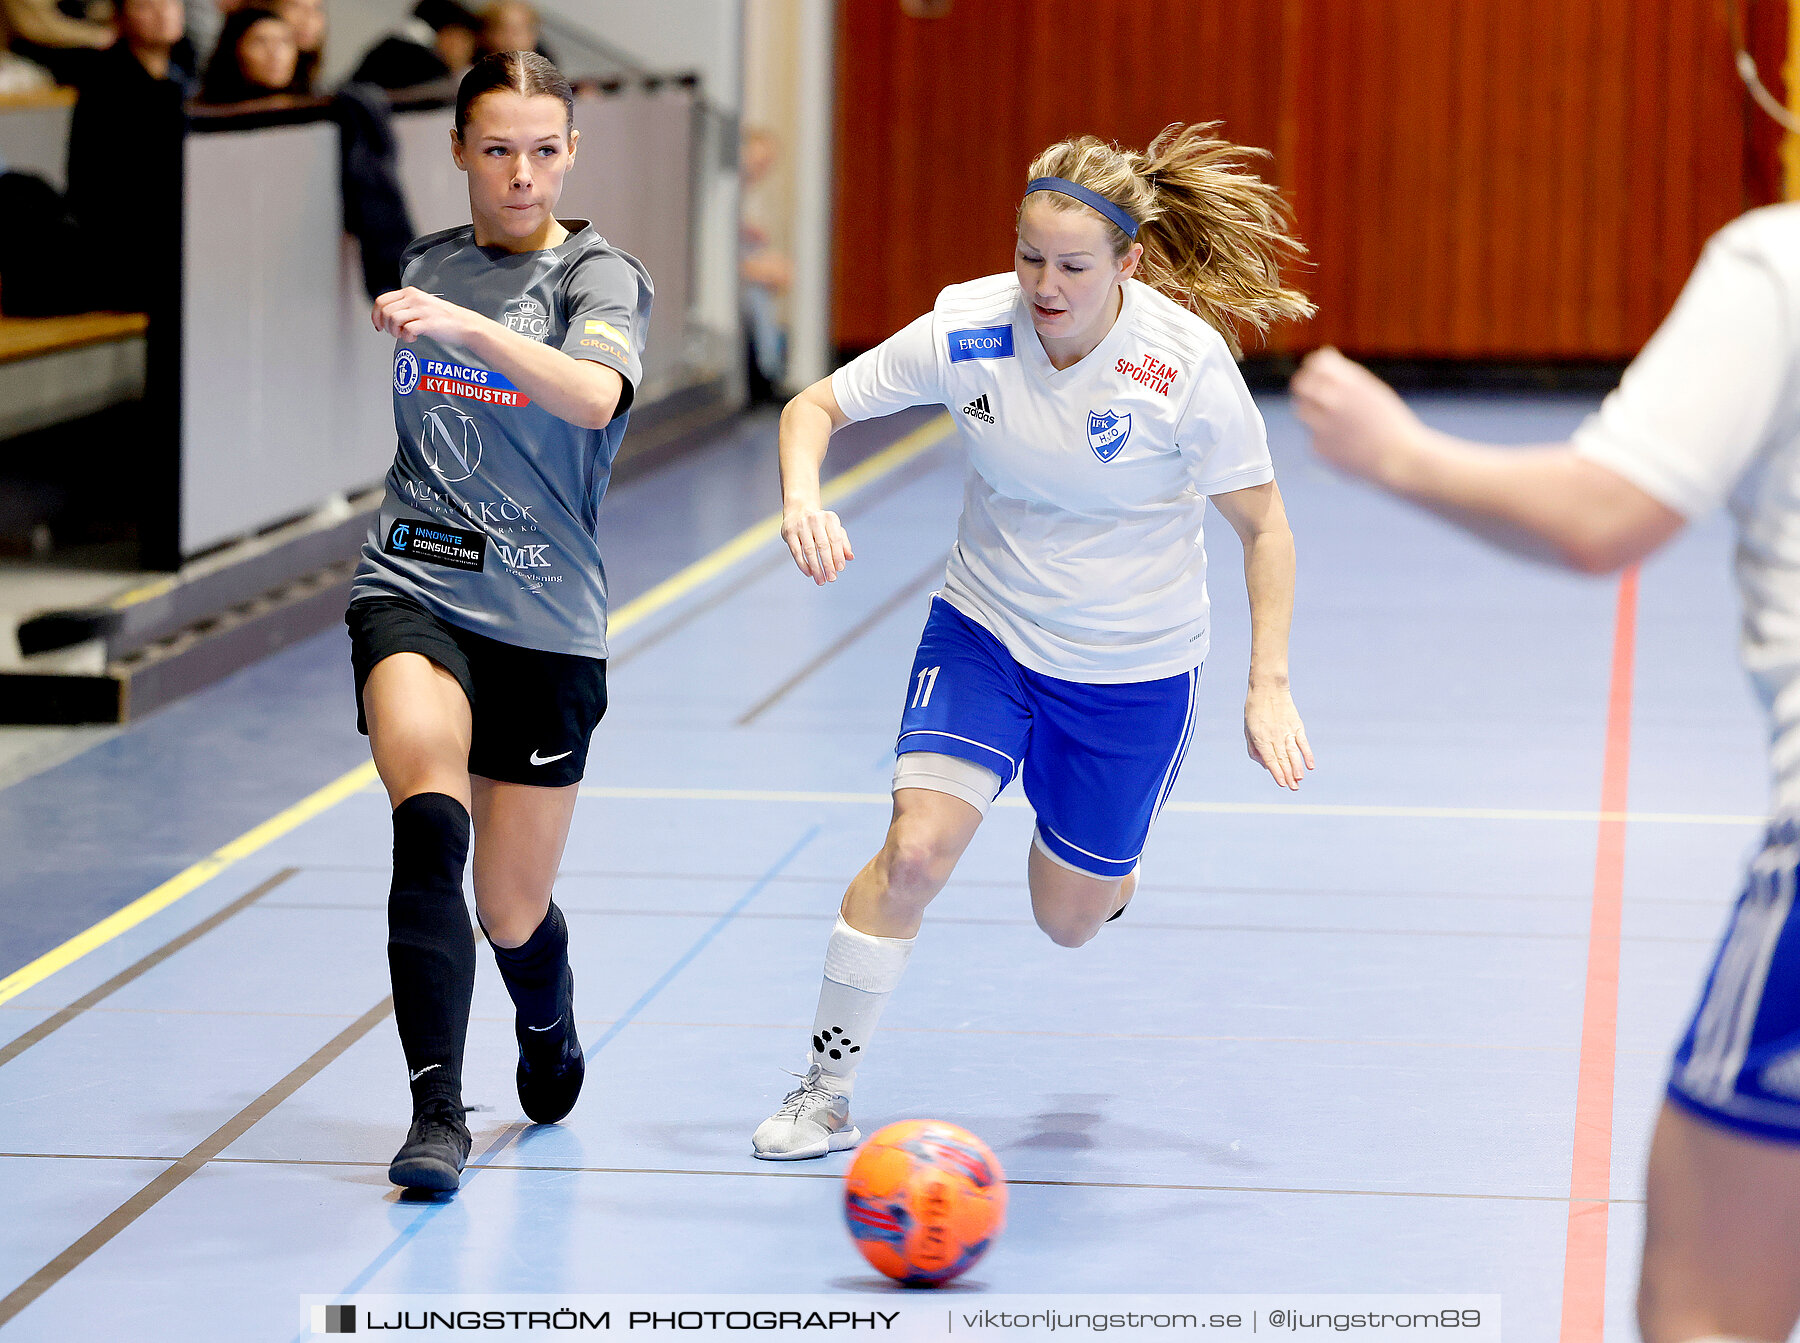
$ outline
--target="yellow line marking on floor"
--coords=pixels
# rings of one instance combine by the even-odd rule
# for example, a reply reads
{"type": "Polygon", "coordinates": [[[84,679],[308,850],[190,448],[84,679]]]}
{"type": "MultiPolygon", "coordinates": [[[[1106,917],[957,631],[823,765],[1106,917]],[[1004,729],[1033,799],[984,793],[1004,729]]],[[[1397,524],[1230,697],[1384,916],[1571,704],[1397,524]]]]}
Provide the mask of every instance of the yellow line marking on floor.
{"type": "Polygon", "coordinates": [[[112,609],[122,611],[133,605],[161,596],[177,587],[178,579],[171,576],[156,579],[127,591],[113,598],[108,604],[112,609]]]}
{"type": "Polygon", "coordinates": [[[358,767],[242,835],[91,927],[0,980],[0,1004],[13,998],[181,899],[232,865],[253,854],[362,788],[375,775],[372,762],[358,767]]]}
{"type": "MultiPolygon", "coordinates": [[[[165,909],[231,867],[352,795],[378,782],[373,762],[366,762],[220,848],[106,918],[0,980],[0,1003],[5,1003],[165,909]]],[[[609,621],[610,633],[617,635],[699,587],[779,536],[780,516],[775,513],[613,613],[609,621]]],[[[936,417],[865,461],[828,482],[821,493],[826,506],[841,501],[935,446],[952,432],[948,415],[936,417]]],[[[136,601],[152,594],[153,584],[125,596],[136,601]]]]}
{"type": "MultiPolygon", "coordinates": [[[[1639,824],[1675,824],[1741,826],[1764,826],[1768,817],[1738,814],[1637,812],[1619,813],[1573,810],[1394,806],[1375,805],[1172,801],[1165,805],[1164,811],[1197,814],[1243,815],[1593,823],[1603,819],[1639,824]]],[[[760,803],[820,805],[891,805],[890,793],[635,787],[587,785],[580,788],[580,797],[621,800],[760,803]]],[[[1022,798],[1003,798],[994,803],[995,807],[1022,809],[1030,805],[1022,798]]]]}

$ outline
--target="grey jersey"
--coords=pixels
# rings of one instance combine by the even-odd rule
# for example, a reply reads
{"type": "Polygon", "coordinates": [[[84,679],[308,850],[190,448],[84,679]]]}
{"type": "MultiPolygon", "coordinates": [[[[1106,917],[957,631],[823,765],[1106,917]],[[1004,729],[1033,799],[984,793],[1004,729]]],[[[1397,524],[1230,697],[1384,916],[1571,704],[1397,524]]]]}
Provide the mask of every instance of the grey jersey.
{"type": "Polygon", "coordinates": [[[447,623],[522,647],[601,658],[606,656],[606,580],[597,535],[597,515],[642,371],[641,357],[652,300],[652,283],[641,262],[606,243],[587,222],[569,221],[570,236],[554,248],[519,254],[475,244],[470,224],[422,237],[403,256],[403,281],[563,351],[614,368],[625,380],[618,413],[603,430],[584,429],[545,411],[497,370],[485,368],[464,351],[421,337],[411,344],[396,343],[392,374],[398,448],[379,517],[363,549],[350,600],[396,596],[417,602],[447,623]]]}

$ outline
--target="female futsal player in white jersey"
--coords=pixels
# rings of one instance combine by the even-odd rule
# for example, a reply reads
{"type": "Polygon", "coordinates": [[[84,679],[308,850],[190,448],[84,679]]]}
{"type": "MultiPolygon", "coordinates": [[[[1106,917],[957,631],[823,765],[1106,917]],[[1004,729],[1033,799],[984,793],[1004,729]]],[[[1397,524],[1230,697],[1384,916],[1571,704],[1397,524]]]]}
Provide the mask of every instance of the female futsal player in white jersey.
{"type": "Polygon", "coordinates": [[[1311,355],[1292,383],[1296,408],[1326,460],[1516,552],[1597,574],[1649,557],[1692,519],[1726,505],[1738,528],[1736,569],[1743,610],[1741,653],[1772,720],[1773,819],[1674,1061],[1650,1153],[1638,1324],[1647,1343],[1784,1343],[1800,1319],[1800,923],[1795,903],[1800,847],[1800,325],[1800,204],[1752,211],[1712,238],[1675,308],[1602,406],[1566,443],[1531,450],[1497,449],[1431,431],[1375,376],[1331,349],[1311,355]]]}
{"type": "Polygon", "coordinates": [[[819,583],[832,581],[853,555],[840,520],[820,507],[819,471],[831,433],[847,423],[922,404],[943,404],[955,417],[970,467],[956,545],[918,647],[898,740],[887,842],[850,885],[828,945],[807,1073],[752,1139],[757,1157],[798,1160],[855,1145],[848,1100],[879,1015],[901,976],[928,905],[947,880],[994,798],[1017,775],[1038,818],[1027,866],[1035,921],[1060,946],[1079,947],[1132,898],[1145,839],[1178,774],[1193,728],[1198,673],[1209,647],[1202,518],[1209,496],[1242,541],[1253,628],[1245,729],[1249,753],[1291,789],[1313,762],[1286,676],[1295,555],[1259,416],[1235,364],[1235,327],[1310,314],[1305,297],[1279,283],[1278,261],[1296,251],[1278,193],[1242,167],[1243,150],[1209,136],[1209,126],[1171,126],[1141,155],[1086,136],[1051,147],[1032,164],[1019,210],[1013,272],[945,288],[931,312],[790,403],[781,418],[782,532],[800,569],[819,583]]]}
{"type": "Polygon", "coordinates": [[[574,1022],[566,924],[550,893],[569,829],[591,734],[605,709],[606,591],[596,536],[596,512],[626,425],[652,298],[648,274],[583,221],[559,222],[553,211],[577,148],[570,85],[536,53],[508,52],[483,59],[460,82],[451,149],[467,177],[473,223],[415,240],[403,258],[403,287],[376,300],[373,324],[397,338],[392,377],[398,448],[378,520],[364,548],[347,615],[362,725],[394,809],[394,871],[388,909],[394,1011],[411,1081],[414,1123],[389,1172],[395,1184],[429,1190],[456,1189],[471,1140],[462,1116],[461,1069],[476,958],[461,887],[473,821],[476,908],[516,1009],[519,1100],[530,1119],[554,1123],[572,1108],[584,1074],[574,1022]]]}

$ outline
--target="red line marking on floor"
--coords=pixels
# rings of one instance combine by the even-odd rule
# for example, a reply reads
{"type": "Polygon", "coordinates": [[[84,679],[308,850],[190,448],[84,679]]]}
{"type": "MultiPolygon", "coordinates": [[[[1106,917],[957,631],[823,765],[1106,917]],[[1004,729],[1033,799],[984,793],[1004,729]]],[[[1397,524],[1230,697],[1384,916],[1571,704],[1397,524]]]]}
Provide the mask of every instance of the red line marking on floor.
{"type": "Polygon", "coordinates": [[[1621,577],[1618,592],[1604,756],[1599,825],[1581,1039],[1562,1304],[1560,1343],[1603,1343],[1619,975],[1632,695],[1639,569],[1633,566],[1621,577]]]}

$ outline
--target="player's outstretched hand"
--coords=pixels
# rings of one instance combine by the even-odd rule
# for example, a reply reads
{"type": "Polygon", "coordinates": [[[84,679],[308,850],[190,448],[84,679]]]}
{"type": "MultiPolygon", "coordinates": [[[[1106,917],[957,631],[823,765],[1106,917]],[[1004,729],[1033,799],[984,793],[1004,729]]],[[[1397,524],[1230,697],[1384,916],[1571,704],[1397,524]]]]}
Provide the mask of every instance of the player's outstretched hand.
{"type": "Polygon", "coordinates": [[[1424,427],[1391,387],[1365,368],[1327,345],[1307,356],[1289,384],[1296,416],[1312,431],[1314,451],[1335,467],[1378,485],[1390,485],[1424,427]]]}
{"type": "Polygon", "coordinates": [[[455,343],[467,329],[470,311],[422,290],[410,286],[382,294],[376,299],[372,312],[372,322],[376,329],[410,344],[421,335],[442,342],[455,343]]]}
{"type": "Polygon", "coordinates": [[[1305,771],[1314,769],[1315,763],[1300,716],[1287,689],[1276,687],[1252,687],[1247,698],[1245,712],[1245,734],[1247,749],[1251,759],[1264,766],[1278,784],[1291,790],[1297,790],[1305,771]]]}
{"type": "Polygon", "coordinates": [[[780,532],[800,570],[819,585],[834,581],[855,556],[846,532],[836,512],[813,508],[793,510],[784,514],[780,532]]]}

